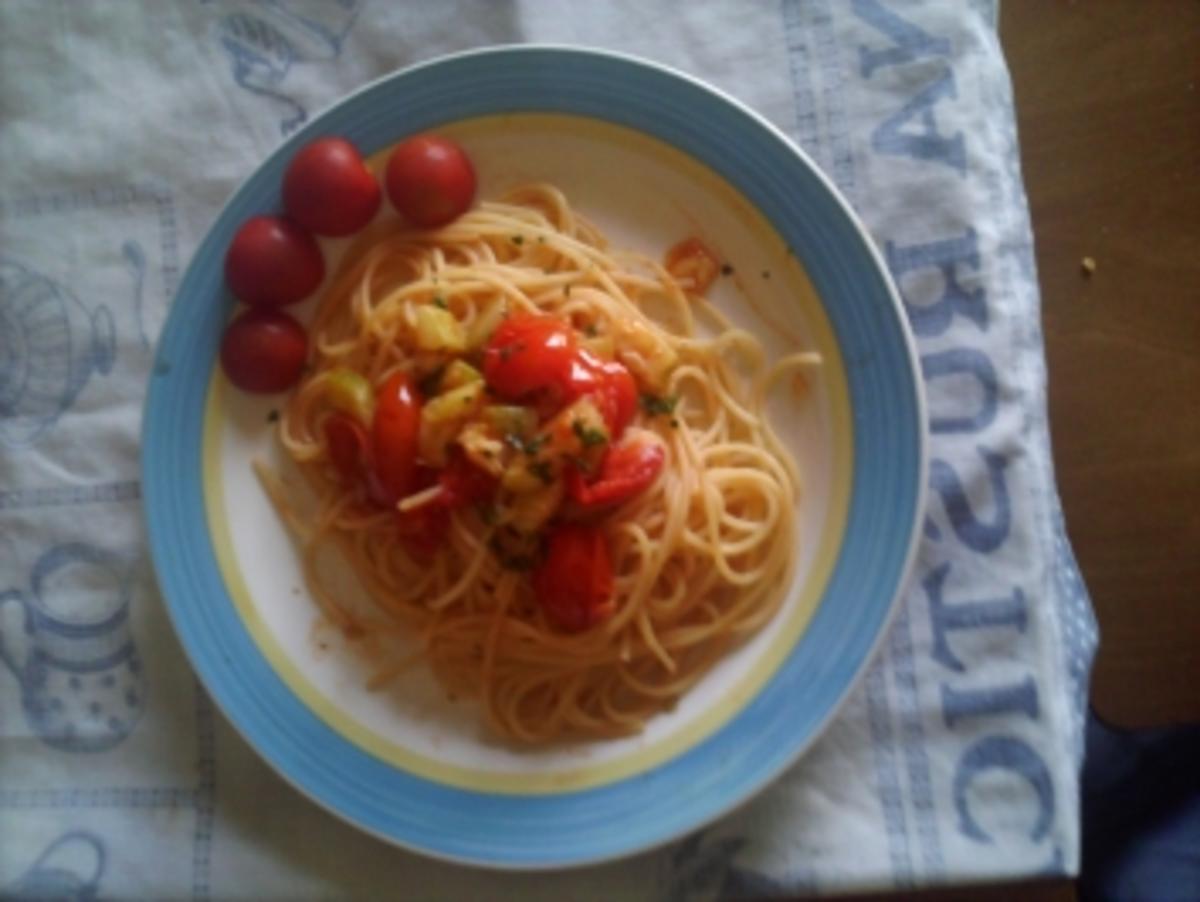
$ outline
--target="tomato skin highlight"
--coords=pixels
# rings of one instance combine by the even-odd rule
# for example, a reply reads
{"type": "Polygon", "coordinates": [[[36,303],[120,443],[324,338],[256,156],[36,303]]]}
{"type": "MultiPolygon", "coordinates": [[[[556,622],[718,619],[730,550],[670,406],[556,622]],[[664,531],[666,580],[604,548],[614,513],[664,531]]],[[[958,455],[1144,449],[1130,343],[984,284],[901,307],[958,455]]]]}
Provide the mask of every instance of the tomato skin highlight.
{"type": "Polygon", "coordinates": [[[258,216],[245,221],[235,235],[226,254],[224,269],[226,281],[234,296],[250,307],[279,307],[296,303],[311,294],[324,279],[325,266],[320,247],[306,229],[283,217],[258,216]]]}
{"type": "Polygon", "coordinates": [[[609,449],[602,462],[595,480],[588,483],[574,466],[568,469],[566,487],[568,496],[583,512],[593,512],[621,504],[648,488],[657,478],[665,463],[665,451],[658,442],[647,441],[631,443],[609,449]]]}
{"type": "Polygon", "coordinates": [[[367,168],[359,151],[347,139],[327,137],[315,140],[301,149],[293,158],[284,175],[282,194],[284,206],[292,220],[316,234],[335,237],[347,236],[362,229],[375,216],[382,202],[382,192],[378,182],[367,168]]]}
{"type": "Polygon", "coordinates": [[[474,199],[476,184],[474,167],[464,150],[454,142],[436,135],[422,134],[405,140],[394,149],[388,160],[385,173],[386,190],[390,201],[403,218],[417,227],[432,228],[447,224],[469,209],[474,199]]]}
{"type": "Polygon", "coordinates": [[[279,393],[291,388],[301,376],[307,359],[308,339],[303,326],[287,313],[273,310],[250,310],[241,314],[227,327],[221,342],[220,355],[222,367],[230,382],[243,391],[259,394],[279,393]]]}
{"type": "Polygon", "coordinates": [[[484,376],[488,384],[498,396],[506,400],[518,401],[540,392],[554,392],[561,399],[567,392],[572,379],[572,369],[577,366],[579,351],[576,335],[569,324],[556,317],[537,314],[518,314],[504,321],[497,327],[484,352],[484,376]]]}
{"type": "Polygon", "coordinates": [[[373,497],[382,504],[390,506],[413,491],[417,460],[421,405],[417,389],[408,373],[400,371],[390,376],[377,394],[375,415],[372,425],[372,470],[374,478],[371,488],[373,497]]]}
{"type": "Polygon", "coordinates": [[[610,617],[615,608],[613,600],[614,577],[607,541],[602,531],[595,527],[577,524],[562,524],[555,528],[548,540],[545,557],[532,575],[531,581],[540,606],[553,625],[566,632],[579,632],[590,628],[610,617]]]}
{"type": "Polygon", "coordinates": [[[638,392],[636,382],[627,368],[618,361],[606,361],[598,358],[585,349],[578,351],[577,364],[572,368],[564,398],[565,404],[589,394],[595,399],[609,429],[611,441],[616,441],[633,418],[638,406],[638,392]]]}

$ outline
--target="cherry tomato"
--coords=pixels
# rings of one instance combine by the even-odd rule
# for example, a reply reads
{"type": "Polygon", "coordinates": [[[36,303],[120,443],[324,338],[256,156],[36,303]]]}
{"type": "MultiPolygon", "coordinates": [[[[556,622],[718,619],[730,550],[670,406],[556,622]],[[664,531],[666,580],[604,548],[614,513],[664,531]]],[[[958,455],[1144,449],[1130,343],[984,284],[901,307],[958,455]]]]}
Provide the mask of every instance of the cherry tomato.
{"type": "Polygon", "coordinates": [[[692,237],[680,242],[667,251],[664,262],[666,268],[673,277],[681,281],[690,280],[693,291],[699,294],[705,293],[719,274],[721,267],[715,254],[702,242],[697,238],[692,237]]]}
{"type": "Polygon", "coordinates": [[[609,428],[611,441],[618,439],[635,414],[638,403],[638,393],[636,383],[628,369],[621,362],[600,360],[586,350],[580,350],[578,359],[579,364],[572,368],[565,399],[567,403],[585,395],[592,395],[609,428]]]}
{"type": "Polygon", "coordinates": [[[345,236],[360,230],[374,217],[381,204],[382,194],[378,182],[368,169],[355,146],[342,138],[328,137],[316,140],[302,148],[291,161],[284,175],[282,193],[284,207],[294,221],[318,235],[345,236]]]}
{"type": "Polygon", "coordinates": [[[377,397],[372,429],[372,468],[377,484],[372,493],[383,503],[390,506],[413,490],[414,484],[421,405],[416,387],[407,373],[401,371],[392,375],[383,385],[377,397]]]}
{"type": "Polygon", "coordinates": [[[566,486],[568,497],[587,512],[623,503],[649,487],[657,477],[664,465],[665,455],[663,447],[655,441],[629,443],[611,448],[605,456],[594,481],[587,483],[575,467],[568,469],[566,486]]]}
{"type": "Polygon", "coordinates": [[[438,473],[438,482],[443,490],[438,501],[447,508],[459,508],[475,503],[490,500],[494,494],[498,484],[497,479],[473,464],[464,454],[460,450],[456,453],[452,452],[447,466],[438,473]]]}
{"type": "Polygon", "coordinates": [[[327,449],[332,463],[345,483],[349,485],[356,485],[364,479],[369,469],[369,436],[365,427],[350,415],[338,412],[331,415],[326,419],[323,428],[327,449]]]}
{"type": "Polygon", "coordinates": [[[472,203],[476,188],[476,176],[470,160],[462,148],[450,140],[425,133],[406,140],[394,149],[387,163],[385,177],[388,196],[397,211],[412,224],[424,228],[432,228],[446,224],[465,212],[472,203]]]}
{"type": "Polygon", "coordinates": [[[576,336],[569,324],[553,316],[520,313],[502,322],[489,341],[484,354],[484,375],[489,386],[504,400],[519,400],[539,392],[550,391],[564,396],[573,377],[573,369],[580,368],[579,379],[587,376],[580,367],[576,336]]]}
{"type": "Polygon", "coordinates": [[[564,524],[555,528],[550,536],[545,557],[532,574],[532,584],[539,603],[551,623],[566,632],[579,632],[600,623],[613,613],[613,570],[606,540],[602,532],[594,527],[576,524],[564,524]]]}
{"type": "Polygon", "coordinates": [[[308,340],[304,329],[291,315],[275,310],[251,310],[241,314],[227,327],[221,343],[220,354],[222,366],[227,376],[234,385],[247,392],[265,394],[282,392],[296,383],[302,372],[307,358],[308,340]]]}
{"type": "Polygon", "coordinates": [[[225,278],[234,296],[251,307],[276,307],[295,303],[312,293],[324,279],[325,267],[320,248],[308,231],[291,221],[278,217],[259,216],[247,220],[234,236],[225,259],[225,278]]]}

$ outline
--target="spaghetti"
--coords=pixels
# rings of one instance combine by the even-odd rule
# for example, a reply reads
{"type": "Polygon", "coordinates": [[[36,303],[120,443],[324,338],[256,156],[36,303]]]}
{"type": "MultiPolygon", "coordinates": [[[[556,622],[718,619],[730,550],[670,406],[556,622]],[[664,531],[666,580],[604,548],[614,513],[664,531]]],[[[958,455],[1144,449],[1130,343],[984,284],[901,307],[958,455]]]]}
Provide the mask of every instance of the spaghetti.
{"type": "MultiPolygon", "coordinates": [[[[812,353],[795,354],[770,365],[758,340],[734,326],[701,295],[710,276],[693,253],[670,270],[645,256],[609,250],[603,237],[552,186],[536,185],[515,190],[501,202],[485,203],[438,230],[374,229],[358,239],[323,297],[309,331],[313,337],[312,369],[287,402],[279,426],[282,444],[317,493],[317,514],[301,516],[285,483],[260,468],[268,493],[303,542],[306,577],[327,618],[349,635],[370,637],[386,650],[390,636],[416,637],[419,653],[450,693],[477,698],[488,722],[498,733],[524,743],[543,743],[565,737],[610,737],[638,732],[652,715],[669,707],[730,650],[765,624],[778,609],[792,573],[800,477],[764,415],[766,397],[782,376],[817,361],[812,353]],[[548,313],[573,326],[596,353],[621,361],[634,376],[642,402],[622,441],[661,449],[664,462],[650,486],[591,519],[607,541],[612,569],[612,605],[603,618],[575,631],[563,630],[539,603],[524,559],[512,551],[515,540],[536,559],[545,518],[522,536],[522,503],[472,504],[451,511],[443,542],[421,555],[396,527],[396,511],[365,503],[361,491],[350,491],[333,463],[325,422],[337,373],[353,372],[377,389],[398,371],[426,381],[453,359],[480,359],[470,340],[458,355],[421,346],[422,308],[448,312],[468,338],[490,335],[506,317],[548,313]],[[321,550],[338,544],[374,602],[370,609],[356,607],[331,585],[321,550]]],[[[385,650],[372,685],[383,685],[401,674],[412,660],[385,650]]],[[[439,495],[435,484],[412,492],[397,503],[401,512],[419,511],[439,495]]],[[[562,496],[556,473],[540,493],[562,496]]],[[[549,515],[571,518],[571,505],[564,503],[549,515]]]]}

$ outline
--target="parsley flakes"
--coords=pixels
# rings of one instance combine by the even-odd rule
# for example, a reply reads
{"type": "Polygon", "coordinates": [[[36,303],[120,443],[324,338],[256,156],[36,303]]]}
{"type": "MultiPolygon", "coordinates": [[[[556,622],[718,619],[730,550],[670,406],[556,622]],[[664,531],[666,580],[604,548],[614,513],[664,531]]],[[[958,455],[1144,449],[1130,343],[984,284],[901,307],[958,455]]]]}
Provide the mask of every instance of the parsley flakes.
{"type": "Polygon", "coordinates": [[[590,448],[605,444],[608,440],[607,434],[602,430],[586,426],[581,420],[574,420],[572,423],[572,429],[574,433],[579,439],[585,448],[590,448]]]}
{"type": "Polygon", "coordinates": [[[528,466],[528,470],[545,484],[548,485],[554,481],[554,476],[549,462],[544,460],[534,460],[528,466]]]}
{"type": "Polygon", "coordinates": [[[643,411],[650,416],[673,414],[678,403],[678,397],[673,395],[664,397],[651,394],[642,394],[639,399],[643,411]]]}

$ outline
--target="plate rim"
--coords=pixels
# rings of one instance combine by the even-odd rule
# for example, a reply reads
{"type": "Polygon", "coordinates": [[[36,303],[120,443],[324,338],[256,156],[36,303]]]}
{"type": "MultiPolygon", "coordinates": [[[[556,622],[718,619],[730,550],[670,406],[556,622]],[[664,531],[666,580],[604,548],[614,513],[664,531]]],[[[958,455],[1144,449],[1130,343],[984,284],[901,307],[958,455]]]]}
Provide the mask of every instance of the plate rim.
{"type": "MultiPolygon", "coordinates": [[[[604,58],[634,69],[643,69],[679,81],[737,111],[794,155],[844,215],[870,259],[889,299],[902,341],[915,411],[916,481],[907,543],[891,595],[870,645],[826,712],[780,762],[753,775],[739,792],[733,792],[701,819],[667,830],[660,836],[610,851],[544,860],[507,860],[449,852],[402,838],[358,819],[331,801],[322,798],[292,775],[232,714],[197,661],[186,632],[180,628],[180,615],[164,588],[163,555],[149,528],[147,538],[155,579],[173,629],[191,667],[209,697],[236,732],[272,770],[305,797],[344,822],[387,843],[433,859],[479,869],[516,872],[563,870],[617,860],[662,847],[729,814],[762,793],[809,751],[843,709],[879,653],[911,583],[928,497],[929,444],[926,395],[915,341],[900,294],[880,252],[857,213],[827,175],[801,147],[768,119],[723,89],[671,65],[629,53],[584,45],[539,42],[499,44],[444,54],[387,72],[326,104],[298,132],[282,137],[237,184],[210,222],[183,272],[162,331],[155,342],[154,363],[142,409],[140,471],[147,488],[154,483],[145,479],[150,449],[144,440],[150,428],[154,385],[167,326],[205,240],[258,173],[273,162],[297,136],[322,121],[328,113],[389,82],[458,61],[487,56],[499,57],[549,52],[574,56],[604,58]]],[[[568,114],[604,121],[641,132],[690,156],[692,151],[626,123],[577,112],[568,114]]],[[[142,493],[142,510],[147,527],[157,516],[151,511],[154,489],[142,493]]]]}

